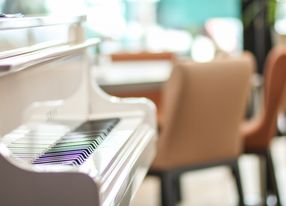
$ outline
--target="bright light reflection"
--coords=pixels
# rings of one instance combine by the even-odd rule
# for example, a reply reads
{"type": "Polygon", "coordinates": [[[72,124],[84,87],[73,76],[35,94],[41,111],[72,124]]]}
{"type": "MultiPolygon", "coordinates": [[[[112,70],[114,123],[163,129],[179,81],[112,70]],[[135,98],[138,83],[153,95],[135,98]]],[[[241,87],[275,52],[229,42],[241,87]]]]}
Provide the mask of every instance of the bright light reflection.
{"type": "Polygon", "coordinates": [[[285,27],[286,23],[286,19],[279,19],[281,20],[277,20],[274,27],[275,27],[275,31],[279,34],[285,35],[286,33],[286,25],[285,27]]]}
{"type": "Polygon", "coordinates": [[[204,36],[200,36],[202,35],[195,37],[191,50],[191,54],[194,61],[201,62],[207,62],[213,60],[215,56],[215,49],[214,45],[210,39],[204,36]]]}
{"type": "Polygon", "coordinates": [[[100,34],[117,39],[121,38],[125,31],[126,27],[126,23],[124,17],[124,7],[122,2],[118,0],[108,0],[102,1],[98,0],[93,2],[93,5],[89,6],[86,13],[87,15],[87,21],[89,28],[100,34]]]}
{"type": "Polygon", "coordinates": [[[67,0],[48,0],[50,1],[46,1],[46,6],[49,11],[55,15],[68,15],[83,14],[85,11],[85,1],[83,0],[71,0],[73,1],[67,0]]]}
{"type": "Polygon", "coordinates": [[[206,24],[206,28],[208,32],[215,42],[219,48],[226,52],[233,53],[239,50],[241,38],[242,30],[242,25],[240,21],[240,20],[233,18],[216,18],[209,20],[206,24]]]}
{"type": "Polygon", "coordinates": [[[162,28],[157,26],[153,26],[153,27],[148,28],[146,35],[146,45],[149,50],[156,51],[160,51],[164,50],[178,52],[185,52],[189,51],[191,45],[192,39],[191,35],[187,32],[186,31],[174,30],[166,30],[162,28]]]}

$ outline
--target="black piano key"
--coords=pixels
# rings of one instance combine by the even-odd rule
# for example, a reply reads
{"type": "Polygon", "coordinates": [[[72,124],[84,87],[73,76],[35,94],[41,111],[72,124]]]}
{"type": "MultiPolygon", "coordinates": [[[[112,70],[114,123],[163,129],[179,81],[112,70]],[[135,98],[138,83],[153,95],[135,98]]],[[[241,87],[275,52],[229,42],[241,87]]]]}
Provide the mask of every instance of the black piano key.
{"type": "Polygon", "coordinates": [[[37,162],[41,162],[52,161],[69,160],[67,159],[73,160],[78,159],[76,160],[82,161],[85,159],[83,158],[82,157],[80,153],[75,153],[73,154],[60,155],[52,156],[41,156],[35,160],[33,161],[37,162]]]}
{"type": "Polygon", "coordinates": [[[61,156],[73,154],[77,154],[81,156],[86,159],[88,156],[88,154],[84,151],[86,150],[73,150],[73,151],[57,152],[46,153],[40,156],[42,157],[46,157],[61,156]]]}
{"type": "Polygon", "coordinates": [[[82,150],[71,150],[67,151],[55,152],[48,152],[40,156],[41,157],[47,155],[47,156],[50,155],[57,155],[64,154],[62,155],[73,153],[77,153],[77,152],[81,154],[86,160],[90,155],[88,151],[84,149],[80,149],[82,150]]]}
{"type": "Polygon", "coordinates": [[[100,145],[103,140],[103,138],[98,138],[94,141],[99,145],[100,145]]]}
{"type": "Polygon", "coordinates": [[[95,150],[98,145],[94,142],[89,142],[91,143],[82,143],[74,144],[76,143],[70,144],[65,144],[61,145],[59,144],[54,146],[53,148],[56,149],[63,149],[63,150],[71,148],[76,148],[74,147],[81,148],[89,148],[93,150],[94,148],[95,150]]]}
{"type": "Polygon", "coordinates": [[[60,144],[58,143],[72,142],[87,141],[93,141],[98,138],[101,138],[101,136],[99,135],[95,136],[89,136],[77,138],[72,137],[70,138],[66,138],[68,137],[63,138],[59,141],[56,143],[60,144]]]}
{"type": "Polygon", "coordinates": [[[68,160],[73,160],[78,162],[79,163],[83,163],[85,159],[84,159],[78,154],[71,154],[67,155],[58,156],[48,157],[41,157],[34,161],[36,163],[41,163],[54,162],[54,161],[58,162],[68,160]]]}
{"type": "Polygon", "coordinates": [[[70,140],[72,141],[68,140],[62,141],[57,143],[54,147],[62,146],[67,145],[79,145],[84,143],[87,144],[95,142],[95,139],[85,140],[79,139],[77,140],[70,140]]]}
{"type": "Polygon", "coordinates": [[[85,150],[88,155],[89,155],[93,152],[93,148],[89,147],[76,146],[72,147],[66,148],[68,147],[60,148],[55,148],[53,147],[46,152],[46,153],[55,152],[65,152],[77,150],[85,150]]]}
{"type": "Polygon", "coordinates": [[[77,165],[81,165],[94,151],[103,141],[119,121],[119,118],[113,118],[115,119],[95,120],[86,122],[82,124],[77,128],[71,132],[62,137],[58,142],[47,151],[34,161],[34,164],[60,164],[77,165]]]}

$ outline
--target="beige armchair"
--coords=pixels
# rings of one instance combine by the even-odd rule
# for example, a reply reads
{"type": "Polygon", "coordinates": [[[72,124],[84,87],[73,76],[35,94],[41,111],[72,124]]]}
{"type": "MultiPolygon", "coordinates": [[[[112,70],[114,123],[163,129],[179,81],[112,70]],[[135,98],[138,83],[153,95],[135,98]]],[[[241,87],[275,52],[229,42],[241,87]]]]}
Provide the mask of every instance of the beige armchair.
{"type": "Polygon", "coordinates": [[[230,166],[233,172],[238,188],[239,200],[239,204],[243,205],[243,197],[237,160],[242,151],[242,139],[239,132],[239,127],[243,119],[251,84],[251,78],[254,68],[254,61],[252,57],[248,52],[238,57],[228,57],[215,60],[209,63],[196,63],[188,61],[176,62],[173,71],[169,80],[166,84],[163,94],[163,114],[160,137],[158,141],[158,152],[149,174],[159,176],[161,181],[162,206],[174,206],[180,199],[180,175],[186,171],[225,164],[230,166]]]}

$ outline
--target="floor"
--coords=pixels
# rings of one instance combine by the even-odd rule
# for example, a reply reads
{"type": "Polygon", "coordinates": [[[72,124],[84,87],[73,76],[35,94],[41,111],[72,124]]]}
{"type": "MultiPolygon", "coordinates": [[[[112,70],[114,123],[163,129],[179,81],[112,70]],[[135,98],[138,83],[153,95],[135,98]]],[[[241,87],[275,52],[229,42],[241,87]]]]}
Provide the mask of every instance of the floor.
{"type": "MultiPolygon", "coordinates": [[[[207,169],[187,173],[183,175],[181,180],[183,201],[177,205],[179,206],[235,206],[237,203],[236,185],[230,171],[227,167],[215,167],[217,168],[207,169]]],[[[239,164],[242,177],[242,181],[245,198],[245,202],[249,205],[257,206],[262,205],[262,201],[260,187],[260,178],[259,173],[260,163],[258,158],[254,155],[243,155],[239,160],[239,164]]],[[[281,200],[286,206],[286,195],[281,195],[286,193],[286,137],[275,138],[272,144],[271,149],[274,161],[279,187],[281,200]]],[[[160,191],[159,189],[160,185],[159,180],[155,177],[146,177],[142,185],[136,195],[131,205],[134,206],[160,206],[160,191]]],[[[269,198],[270,203],[273,199],[269,198]]]]}

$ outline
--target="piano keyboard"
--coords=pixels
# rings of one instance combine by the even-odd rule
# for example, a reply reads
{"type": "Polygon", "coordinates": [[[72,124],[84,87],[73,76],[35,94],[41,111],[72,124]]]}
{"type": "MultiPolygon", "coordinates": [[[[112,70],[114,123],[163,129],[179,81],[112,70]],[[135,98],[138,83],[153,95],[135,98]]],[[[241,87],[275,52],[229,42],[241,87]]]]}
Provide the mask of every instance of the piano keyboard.
{"type": "Polygon", "coordinates": [[[16,141],[9,144],[8,146],[17,158],[30,160],[34,164],[50,164],[81,165],[96,149],[104,140],[112,130],[116,126],[119,121],[119,118],[111,118],[113,119],[94,120],[85,122],[75,129],[59,138],[55,141],[53,141],[56,137],[46,133],[47,134],[41,133],[42,137],[38,137],[42,140],[38,142],[33,140],[33,148],[26,148],[27,143],[32,142],[26,140],[22,138],[17,139],[16,141]],[[51,140],[53,143],[51,145],[51,140]]]}

